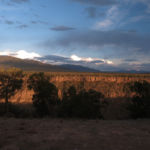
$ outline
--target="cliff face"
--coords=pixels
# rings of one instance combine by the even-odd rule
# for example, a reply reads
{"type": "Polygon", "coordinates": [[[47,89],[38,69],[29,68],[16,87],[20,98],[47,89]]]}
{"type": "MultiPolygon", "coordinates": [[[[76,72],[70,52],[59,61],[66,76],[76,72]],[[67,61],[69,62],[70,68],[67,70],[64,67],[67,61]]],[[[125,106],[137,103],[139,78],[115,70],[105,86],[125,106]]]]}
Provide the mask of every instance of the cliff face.
{"type": "MultiPolygon", "coordinates": [[[[141,82],[144,80],[150,82],[150,77],[115,77],[95,76],[62,76],[64,77],[58,76],[53,76],[55,77],[51,77],[50,81],[58,88],[58,94],[61,99],[63,95],[63,92],[68,90],[70,86],[74,86],[76,88],[77,92],[80,92],[83,88],[87,91],[90,89],[97,90],[95,91],[102,92],[104,95],[104,99],[101,99],[109,102],[108,108],[102,108],[102,112],[105,119],[122,119],[127,117],[128,116],[128,112],[124,107],[126,103],[130,103],[134,93],[131,92],[130,87],[130,86],[134,84],[135,81],[139,81],[141,82]]],[[[27,85],[27,81],[28,77],[26,77],[25,76],[23,85],[21,90],[17,91],[16,92],[16,93],[9,101],[17,103],[32,103],[32,97],[34,93],[35,92],[31,90],[28,90],[27,85]]]]}
{"type": "MultiPolygon", "coordinates": [[[[106,77],[98,76],[100,77],[90,76],[65,76],[63,77],[58,76],[52,77],[51,76],[50,82],[51,82],[56,85],[56,86],[58,89],[58,94],[60,98],[62,98],[63,92],[68,90],[70,86],[75,86],[78,92],[83,89],[87,90],[88,91],[89,89],[93,89],[97,91],[102,92],[107,99],[115,99],[128,97],[132,97],[133,95],[134,94],[129,91],[128,83],[133,83],[136,81],[141,81],[145,80],[149,82],[150,82],[150,77],[139,77],[135,78],[131,77],[106,77]]],[[[27,81],[28,77],[24,77],[24,82],[21,90],[15,92],[17,93],[10,99],[11,102],[24,103],[22,102],[31,103],[32,101],[32,96],[34,93],[35,92],[31,90],[28,90],[27,85],[27,81]]]]}

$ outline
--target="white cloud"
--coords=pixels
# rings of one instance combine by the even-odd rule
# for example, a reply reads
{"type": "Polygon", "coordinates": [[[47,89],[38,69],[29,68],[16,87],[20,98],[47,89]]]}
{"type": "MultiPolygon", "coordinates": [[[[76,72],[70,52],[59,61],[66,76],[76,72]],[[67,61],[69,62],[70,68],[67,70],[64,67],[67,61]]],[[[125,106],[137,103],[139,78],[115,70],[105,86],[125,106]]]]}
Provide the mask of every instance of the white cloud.
{"type": "Polygon", "coordinates": [[[106,19],[106,20],[100,22],[96,22],[94,28],[95,29],[104,29],[108,27],[114,23],[110,20],[106,19]]]}
{"type": "Polygon", "coordinates": [[[109,9],[108,10],[106,13],[106,19],[105,19],[102,21],[96,22],[94,25],[93,29],[108,29],[112,28],[111,29],[115,27],[117,24],[117,26],[120,25],[121,20],[125,17],[124,16],[128,14],[128,10],[126,10],[119,5],[115,6],[113,6],[109,9]]]}
{"type": "MultiPolygon", "coordinates": [[[[79,61],[92,62],[93,60],[91,57],[87,58],[81,58],[76,55],[72,54],[74,55],[71,55],[71,59],[74,61],[79,61]]],[[[101,60],[101,59],[100,58],[100,60],[101,60]]]]}
{"type": "Polygon", "coordinates": [[[40,55],[32,52],[33,53],[29,53],[24,50],[21,50],[17,52],[9,52],[9,50],[5,50],[4,52],[0,52],[0,55],[5,56],[9,56],[16,57],[22,59],[32,59],[36,58],[41,57],[40,55]]]}
{"type": "Polygon", "coordinates": [[[71,54],[71,59],[75,61],[79,61],[83,60],[79,57],[73,54],[72,56],[71,54]]]}

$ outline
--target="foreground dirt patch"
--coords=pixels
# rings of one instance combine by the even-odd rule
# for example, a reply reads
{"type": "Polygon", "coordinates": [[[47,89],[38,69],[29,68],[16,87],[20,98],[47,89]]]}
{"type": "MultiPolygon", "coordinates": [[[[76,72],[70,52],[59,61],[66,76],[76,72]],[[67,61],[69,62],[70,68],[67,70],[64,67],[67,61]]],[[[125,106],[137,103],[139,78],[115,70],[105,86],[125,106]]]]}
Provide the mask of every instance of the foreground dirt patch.
{"type": "Polygon", "coordinates": [[[128,120],[118,121],[88,120],[72,120],[50,119],[10,119],[0,118],[0,150],[60,150],[150,150],[150,120],[128,120]]]}

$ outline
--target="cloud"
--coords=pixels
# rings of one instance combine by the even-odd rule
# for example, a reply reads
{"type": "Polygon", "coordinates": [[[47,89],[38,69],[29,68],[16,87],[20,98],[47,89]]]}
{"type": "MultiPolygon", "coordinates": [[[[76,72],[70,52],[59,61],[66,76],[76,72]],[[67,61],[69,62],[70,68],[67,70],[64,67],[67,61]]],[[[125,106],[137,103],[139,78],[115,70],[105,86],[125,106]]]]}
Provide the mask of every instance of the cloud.
{"type": "Polygon", "coordinates": [[[47,25],[49,25],[49,23],[45,22],[39,20],[39,23],[47,25]]]}
{"type": "Polygon", "coordinates": [[[36,14],[34,14],[35,17],[40,17],[36,14]]]}
{"type": "Polygon", "coordinates": [[[45,8],[47,6],[40,4],[40,6],[45,8]]]}
{"type": "Polygon", "coordinates": [[[106,16],[106,13],[102,12],[98,14],[99,17],[103,17],[106,16]]]}
{"type": "Polygon", "coordinates": [[[143,15],[138,15],[140,16],[131,17],[129,20],[129,22],[136,22],[141,20],[145,18],[147,18],[147,17],[143,15]]]}
{"type": "Polygon", "coordinates": [[[85,9],[85,10],[88,14],[88,18],[95,18],[97,14],[97,11],[95,7],[88,7],[86,8],[85,9]]]}
{"type": "Polygon", "coordinates": [[[28,28],[28,26],[26,25],[21,25],[16,28],[23,29],[24,28],[28,28]]]}
{"type": "Polygon", "coordinates": [[[35,21],[31,21],[32,24],[37,24],[37,22],[35,21]]]}
{"type": "Polygon", "coordinates": [[[86,6],[85,11],[88,15],[88,18],[91,18],[102,17],[106,16],[106,13],[102,12],[98,13],[97,9],[95,7],[89,6],[91,7],[87,7],[86,6]]]}
{"type": "MultiPolygon", "coordinates": [[[[150,46],[149,42],[150,40],[150,36],[149,34],[145,35],[142,35],[138,33],[137,34],[133,34],[129,32],[125,32],[114,30],[110,30],[108,31],[94,31],[80,32],[68,34],[66,34],[61,37],[55,41],[54,41],[56,45],[60,45],[61,46],[66,47],[70,46],[74,44],[78,45],[79,48],[80,46],[80,50],[84,45],[84,49],[86,47],[91,47],[93,50],[93,46],[97,47],[97,49],[101,49],[102,46],[114,46],[114,48],[118,49],[119,47],[120,51],[126,49],[125,53],[126,51],[126,53],[130,52],[126,50],[130,49],[133,51],[136,53],[141,52],[141,53],[145,53],[150,52],[150,46]]],[[[48,41],[45,44],[45,46],[49,46],[48,41]]],[[[49,43],[52,44],[52,42],[49,43]]],[[[113,49],[112,50],[113,52],[113,49]]]]}
{"type": "Polygon", "coordinates": [[[148,0],[131,0],[133,1],[129,0],[124,0],[128,3],[137,4],[137,3],[141,3],[145,5],[146,7],[147,5],[146,13],[150,13],[150,1],[148,0]]]}
{"type": "Polygon", "coordinates": [[[110,0],[68,0],[74,2],[78,2],[82,4],[93,5],[98,5],[103,6],[115,4],[118,4],[118,2],[110,0]]]}
{"type": "Polygon", "coordinates": [[[79,57],[76,55],[74,55],[74,54],[69,57],[57,55],[52,55],[40,56],[39,54],[31,52],[31,53],[26,52],[25,50],[21,50],[17,52],[11,52],[8,50],[3,51],[5,52],[0,52],[0,56],[9,56],[16,57],[22,59],[31,59],[41,61],[41,62],[50,64],[55,65],[68,64],[77,65],[81,65],[86,67],[97,68],[98,70],[98,66],[102,64],[109,65],[110,67],[110,63],[107,63],[110,61],[102,60],[104,59],[94,58],[95,59],[88,57],[90,58],[83,58],[79,57]]]}
{"type": "Polygon", "coordinates": [[[106,29],[108,30],[116,28],[114,27],[116,26],[120,26],[120,25],[122,22],[122,20],[127,13],[127,11],[123,9],[120,9],[119,5],[115,5],[111,6],[105,13],[101,13],[98,15],[102,16],[104,16],[106,17],[102,20],[95,22],[92,28],[93,29],[100,30],[104,29],[102,30],[106,29]]]}
{"type": "Polygon", "coordinates": [[[40,21],[32,21],[29,23],[36,24],[40,23],[45,25],[49,25],[49,23],[45,22],[38,20],[40,21]]]}
{"type": "Polygon", "coordinates": [[[130,30],[127,32],[132,33],[137,33],[139,31],[135,30],[130,30]]]}
{"type": "Polygon", "coordinates": [[[5,23],[11,25],[14,23],[14,22],[6,20],[5,23]]]}
{"type": "MultiPolygon", "coordinates": [[[[127,70],[142,70],[149,71],[150,69],[150,63],[142,63],[144,64],[138,63],[124,63],[116,64],[111,61],[98,58],[84,57],[80,57],[74,54],[69,57],[57,55],[50,55],[42,56],[36,53],[30,52],[29,53],[23,50],[21,50],[17,52],[11,52],[8,50],[7,50],[3,52],[0,52],[0,56],[10,56],[19,58],[24,59],[31,59],[43,62],[44,63],[48,63],[54,65],[69,64],[76,65],[80,65],[82,66],[91,68],[103,71],[110,71],[127,70]]],[[[131,59],[127,60],[130,61],[130,60],[131,59]]]]}
{"type": "Polygon", "coordinates": [[[95,29],[103,29],[108,27],[114,23],[110,20],[106,19],[106,20],[98,22],[96,22],[94,27],[92,28],[95,29]]]}
{"type": "Polygon", "coordinates": [[[61,25],[63,26],[59,26],[50,28],[51,30],[58,31],[62,31],[71,30],[75,30],[75,28],[68,27],[61,25]]]}
{"type": "Polygon", "coordinates": [[[47,63],[57,64],[55,63],[60,64],[69,64],[67,63],[71,64],[75,64],[88,63],[94,63],[92,64],[99,63],[103,63],[108,61],[104,61],[103,59],[97,59],[85,58],[77,57],[79,56],[72,54],[74,55],[72,55],[69,57],[62,56],[56,55],[47,55],[40,58],[37,58],[40,60],[47,63]]]}
{"type": "Polygon", "coordinates": [[[25,3],[30,3],[30,0],[10,0],[11,2],[20,4],[25,3]]]}
{"type": "Polygon", "coordinates": [[[7,50],[3,52],[0,52],[0,55],[3,56],[11,56],[23,59],[34,59],[36,57],[37,58],[42,57],[40,55],[32,52],[33,53],[29,53],[23,50],[21,50],[17,52],[10,52],[7,50]]]}
{"type": "Polygon", "coordinates": [[[139,60],[133,59],[125,59],[122,61],[127,61],[132,62],[137,61],[139,60]]]}

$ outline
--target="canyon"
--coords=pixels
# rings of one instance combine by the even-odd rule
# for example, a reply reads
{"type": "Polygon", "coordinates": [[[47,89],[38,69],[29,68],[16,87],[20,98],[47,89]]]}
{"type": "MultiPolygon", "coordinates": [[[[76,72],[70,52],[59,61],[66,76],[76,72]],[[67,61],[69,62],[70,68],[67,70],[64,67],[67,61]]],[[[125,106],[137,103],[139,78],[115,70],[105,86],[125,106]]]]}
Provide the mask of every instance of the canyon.
{"type": "MultiPolygon", "coordinates": [[[[50,82],[54,84],[57,87],[58,91],[58,95],[61,100],[62,97],[64,92],[68,90],[70,86],[74,86],[76,88],[77,92],[77,93],[84,89],[87,91],[90,89],[103,93],[104,97],[104,98],[99,101],[101,101],[106,100],[109,104],[107,107],[102,109],[103,114],[105,118],[110,119],[123,119],[127,117],[129,112],[126,110],[125,105],[131,102],[131,100],[135,93],[133,93],[130,89],[131,85],[133,85],[135,81],[143,82],[143,80],[150,82],[150,76],[148,75],[128,76],[116,75],[118,76],[111,75],[107,76],[101,75],[94,75],[96,76],[90,75],[65,75],[61,76],[57,75],[55,76],[51,76],[50,78],[50,82]]],[[[11,103],[23,104],[27,103],[32,104],[32,97],[34,93],[33,89],[32,91],[28,90],[28,86],[27,82],[29,75],[28,75],[26,76],[25,76],[23,80],[24,80],[22,87],[20,90],[16,91],[15,95],[11,97],[9,101],[13,102],[11,103]]]]}

